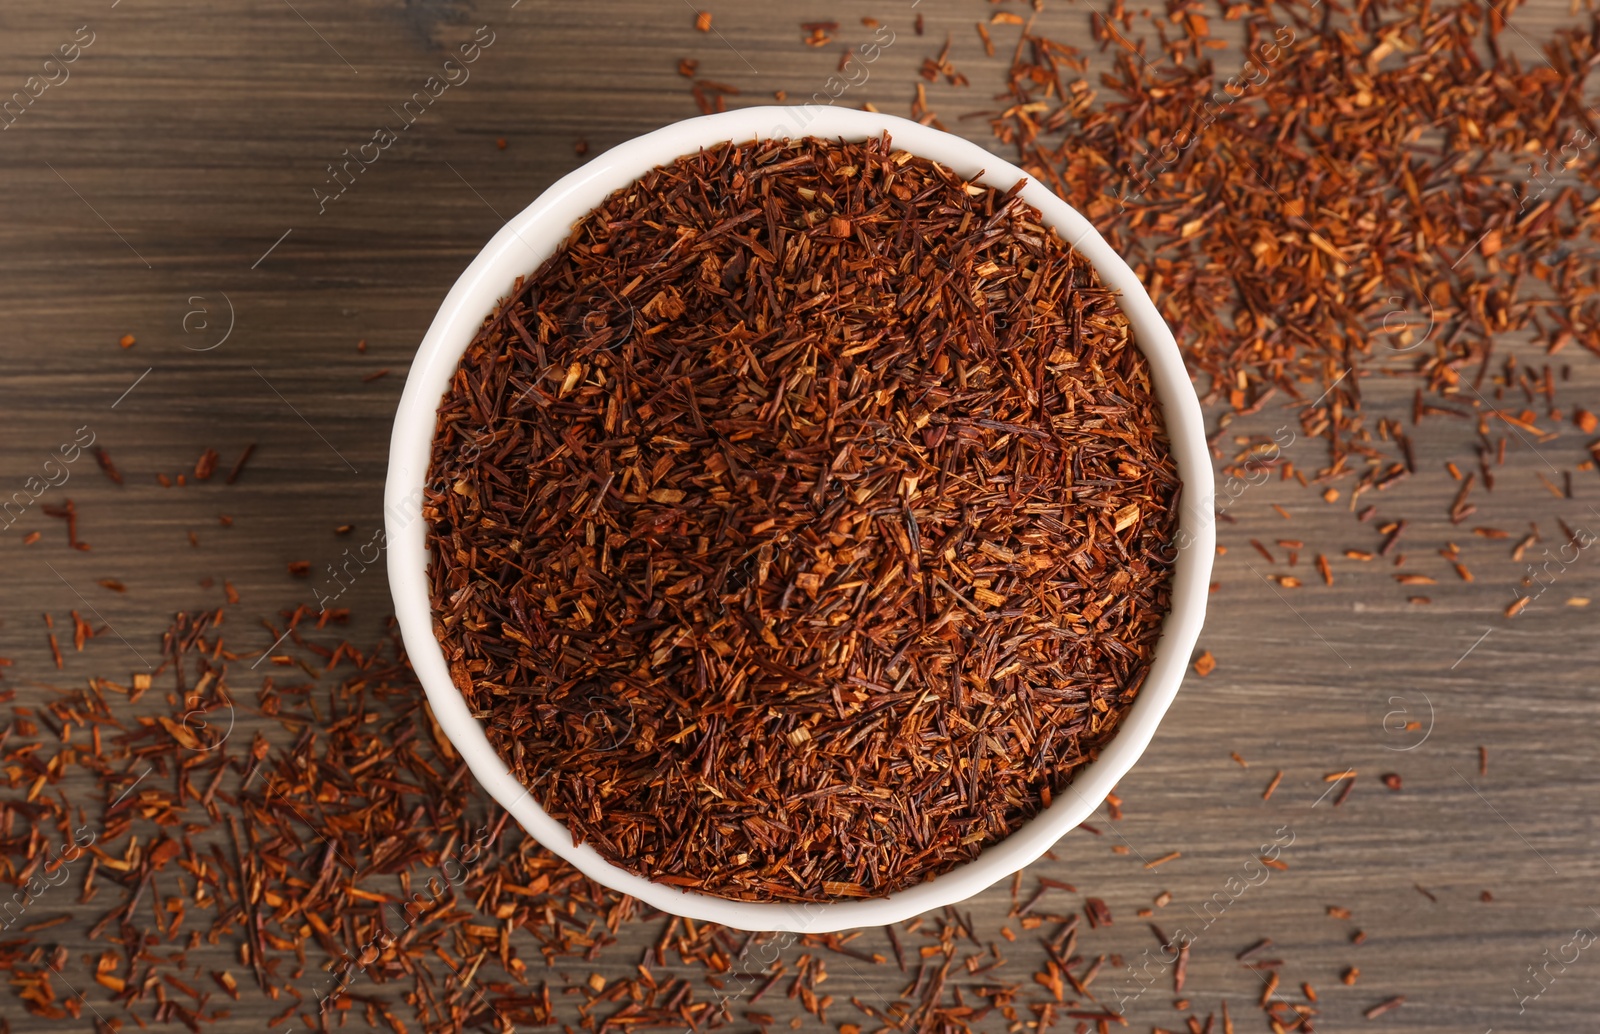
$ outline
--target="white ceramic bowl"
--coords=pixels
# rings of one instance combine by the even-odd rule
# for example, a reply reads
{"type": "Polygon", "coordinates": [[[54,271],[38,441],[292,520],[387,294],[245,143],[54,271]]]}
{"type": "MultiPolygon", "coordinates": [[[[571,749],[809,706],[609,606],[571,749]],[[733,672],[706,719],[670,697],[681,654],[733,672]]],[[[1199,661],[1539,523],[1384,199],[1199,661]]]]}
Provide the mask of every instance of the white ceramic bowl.
{"type": "Polygon", "coordinates": [[[1105,285],[1116,290],[1151,372],[1184,489],[1171,605],[1147,680],[1110,742],[1049,807],[977,858],[927,882],[883,898],[804,904],[739,902],[653,883],[609,863],[589,846],[575,846],[569,830],[548,815],[502,761],[452,682],[433,632],[421,498],[428,470],[437,409],[460,358],[497,302],[510,293],[516,276],[531,274],[567,237],[573,224],[609,195],[655,167],[719,142],[802,136],[857,140],[889,132],[895,145],[1003,190],[1026,176],[1021,170],[966,140],[898,117],[833,107],[757,107],[689,119],[620,144],[557,181],[494,236],[452,287],[426,335],[411,368],[394,426],[385,499],[389,578],[405,647],[442,729],[484,787],[536,839],[592,879],[670,913],[745,929],[821,932],[889,924],[972,896],[1031,862],[1088,816],[1143,752],[1179,687],[1202,624],[1214,549],[1213,480],[1200,409],[1173,336],[1133,272],[1079,213],[1038,182],[1028,182],[1020,196],[1093,264],[1105,285]]]}

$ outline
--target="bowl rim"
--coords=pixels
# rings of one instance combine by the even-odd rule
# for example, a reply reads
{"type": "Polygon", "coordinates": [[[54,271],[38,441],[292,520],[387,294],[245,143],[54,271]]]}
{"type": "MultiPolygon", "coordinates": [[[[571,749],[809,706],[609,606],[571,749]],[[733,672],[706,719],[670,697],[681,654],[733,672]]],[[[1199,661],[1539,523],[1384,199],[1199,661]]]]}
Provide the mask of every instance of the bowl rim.
{"type": "Polygon", "coordinates": [[[590,878],[664,912],[742,929],[818,933],[894,923],[971,897],[1030,863],[1088,817],[1143,753],[1180,686],[1204,619],[1215,540],[1213,475],[1199,403],[1173,335],[1133,271],[1083,216],[1036,178],[966,139],[892,115],[821,105],[751,107],[683,120],[621,143],[555,181],[491,238],[451,287],[419,346],[396,411],[384,497],[387,571],[403,642],[436,721],[479,783],[535,839],[590,878]],[[441,647],[434,637],[422,495],[432,451],[437,409],[461,356],[499,300],[509,294],[516,277],[530,275],[566,240],[574,223],[613,192],[658,166],[717,143],[800,136],[858,140],[888,132],[897,148],[928,158],[975,182],[1006,189],[1026,178],[1020,196],[1092,264],[1105,284],[1115,291],[1147,362],[1182,485],[1171,599],[1146,680],[1110,740],[1049,806],[977,857],[919,885],[883,897],[802,903],[738,901],[652,882],[608,862],[544,810],[504,763],[452,681],[441,647]]]}

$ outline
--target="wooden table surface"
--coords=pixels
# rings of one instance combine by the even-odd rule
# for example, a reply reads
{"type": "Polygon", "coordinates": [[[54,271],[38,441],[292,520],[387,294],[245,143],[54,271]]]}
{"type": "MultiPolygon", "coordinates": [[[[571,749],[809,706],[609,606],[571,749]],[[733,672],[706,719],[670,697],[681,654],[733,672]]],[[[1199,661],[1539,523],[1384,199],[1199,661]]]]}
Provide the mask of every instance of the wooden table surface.
{"type": "MultiPolygon", "coordinates": [[[[0,652],[14,660],[1,681],[25,707],[88,675],[142,671],[173,611],[220,605],[224,577],[261,617],[311,600],[285,564],[306,558],[318,572],[349,544],[332,530],[348,522],[363,540],[377,528],[390,422],[411,356],[439,301],[482,243],[553,180],[603,148],[696,112],[677,59],[697,57],[702,75],[741,87],[738,104],[812,92],[833,72],[838,50],[802,47],[798,22],[878,16],[898,32],[865,86],[844,99],[905,114],[920,63],[953,32],[953,55],[974,85],[932,90],[932,105],[946,117],[987,106],[1003,68],[983,58],[971,24],[992,10],[980,0],[718,4],[714,34],[696,33],[688,0],[556,4],[537,0],[266,0],[224,5],[191,0],[30,1],[0,7],[0,96],[18,88],[60,44],[92,39],[62,80],[0,131],[0,342],[0,496],[21,488],[63,444],[92,433],[127,479],[114,486],[84,457],[44,502],[75,501],[88,553],[67,548],[60,524],[33,510],[3,533],[0,652]],[[400,120],[398,109],[473,34],[490,41],[459,81],[341,192],[328,167],[400,120]],[[54,670],[41,616],[88,607],[113,629],[54,670]],[[240,481],[160,485],[214,447],[226,468],[250,442],[257,448],[240,481]],[[912,5],[926,18],[926,36],[911,33],[912,5]],[[108,577],[127,584],[122,596],[95,587],[108,577]]],[[[1543,577],[1550,586],[1515,620],[1502,615],[1528,564],[1448,523],[1446,459],[1470,460],[1471,427],[1418,435],[1420,474],[1382,503],[1413,521],[1414,569],[1449,572],[1424,544],[1458,540],[1477,577],[1471,585],[1446,576],[1415,606],[1383,566],[1340,561],[1344,548],[1372,548],[1375,531],[1294,484],[1254,487],[1230,508],[1203,645],[1218,659],[1213,675],[1190,678],[1146,756],[1119,788],[1124,816],[1069,835],[1033,872],[1067,880],[1108,902],[1116,924],[1095,932],[1092,951],[1136,957],[1153,939],[1134,911],[1171,892],[1162,923],[1183,926],[1271,840],[1293,833],[1287,868],[1235,898],[1195,944],[1185,993],[1202,1016],[1227,997],[1243,1031],[1266,1028],[1253,1006],[1262,978],[1233,961],[1237,950],[1270,935],[1286,982],[1310,981],[1322,998],[1317,1030],[1592,1031],[1600,1008],[1600,946],[1547,971],[1542,995],[1528,973],[1600,921],[1595,610],[1566,605],[1570,597],[1600,596],[1600,563],[1587,554],[1543,577]],[[1267,582],[1250,540],[1298,539],[1336,559],[1337,584],[1286,590],[1267,582]],[[1349,800],[1335,808],[1323,775],[1348,768],[1361,773],[1349,800]],[[1361,1012],[1402,993],[1407,1004],[1372,1022],[1361,1012]],[[1401,774],[1403,792],[1383,790],[1378,774],[1401,774]],[[1285,774],[1270,802],[1261,793],[1278,769],[1285,774]],[[1354,988],[1338,981],[1349,965],[1363,974],[1354,988]]],[[[1579,479],[1575,500],[1554,499],[1536,480],[1546,457],[1569,468],[1583,448],[1571,435],[1531,450],[1518,442],[1474,522],[1511,529],[1600,526],[1600,478],[1579,479]]],[[[370,568],[342,600],[369,633],[391,610],[383,572],[370,568]]],[[[1130,1008],[1131,1029],[1183,1027],[1165,980],[1130,1008]]],[[[1052,3],[1039,18],[1046,33],[1086,44],[1086,7],[1052,3]]],[[[902,985],[897,970],[835,971],[836,998],[902,985]]],[[[1410,383],[1376,377],[1363,388],[1373,412],[1407,412],[1410,383]]],[[[1516,12],[1513,25],[1533,40],[1565,18],[1565,5],[1545,0],[1516,12]]],[[[659,924],[636,923],[600,970],[624,974],[659,924]]],[[[219,1030],[256,1030],[282,1006],[247,995],[219,1030]]],[[[1593,357],[1577,355],[1563,398],[1593,401],[1600,382],[1593,357]]],[[[997,928],[1010,904],[1003,886],[970,903],[979,927],[997,928]]],[[[17,1031],[56,1030],[0,991],[0,1011],[17,1031]]],[[[91,950],[86,923],[54,932],[78,954],[91,950]]],[[[1008,978],[1027,983],[1036,964],[1020,942],[1008,978]]],[[[951,127],[988,144],[983,122],[945,119],[951,127]]],[[[268,636],[240,620],[235,649],[268,636]]]]}

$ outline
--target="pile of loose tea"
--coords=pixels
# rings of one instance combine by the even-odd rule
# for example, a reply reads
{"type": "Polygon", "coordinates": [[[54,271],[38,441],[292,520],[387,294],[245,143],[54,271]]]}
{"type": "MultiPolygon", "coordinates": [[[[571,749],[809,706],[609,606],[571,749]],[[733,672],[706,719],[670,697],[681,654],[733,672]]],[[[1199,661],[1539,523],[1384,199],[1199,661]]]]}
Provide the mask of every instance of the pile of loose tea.
{"type": "Polygon", "coordinates": [[[888,894],[966,861],[1048,805],[1112,733],[1144,681],[1168,601],[1177,480],[1145,362],[1112,293],[1017,193],[973,184],[883,138],[857,144],[805,139],[718,146],[652,171],[579,221],[565,246],[499,306],[465,354],[439,411],[427,516],[436,629],[456,682],[498,749],[547,809],[612,862],[655,881],[737,898],[807,900],[888,894]]]}

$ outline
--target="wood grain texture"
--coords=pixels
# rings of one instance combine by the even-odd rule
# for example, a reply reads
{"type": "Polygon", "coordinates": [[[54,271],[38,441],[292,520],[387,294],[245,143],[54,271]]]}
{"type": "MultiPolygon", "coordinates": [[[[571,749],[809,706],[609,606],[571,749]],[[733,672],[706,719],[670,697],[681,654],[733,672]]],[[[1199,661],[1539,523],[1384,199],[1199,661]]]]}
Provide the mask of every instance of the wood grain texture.
{"type": "MultiPolygon", "coordinates": [[[[696,112],[675,62],[696,56],[703,76],[740,86],[739,103],[810,94],[834,71],[838,50],[802,47],[799,21],[837,18],[847,35],[869,14],[898,32],[865,86],[844,99],[903,114],[921,61],[953,34],[952,56],[974,85],[929,91],[947,126],[987,145],[984,122],[953,117],[990,104],[1002,66],[984,60],[971,24],[993,9],[980,1],[718,5],[713,35],[694,32],[689,4],[665,0],[600,3],[263,0],[224,6],[189,0],[29,3],[0,8],[0,96],[12,91],[82,25],[95,35],[79,61],[0,136],[0,298],[0,496],[16,490],[83,427],[115,458],[127,483],[111,485],[85,457],[39,503],[76,502],[89,553],[67,549],[61,524],[32,509],[0,538],[7,584],[0,605],[4,682],[26,707],[89,675],[142,671],[173,611],[220,605],[224,577],[240,590],[233,648],[268,647],[271,635],[249,621],[310,600],[285,563],[308,559],[318,572],[349,544],[332,530],[349,522],[363,539],[378,527],[389,427],[411,354],[452,281],[495,229],[589,153],[696,112]],[[331,204],[328,165],[401,119],[397,109],[482,25],[494,34],[465,81],[451,87],[331,204]],[[40,617],[88,607],[113,629],[54,670],[40,617]],[[218,449],[225,470],[249,442],[258,447],[241,480],[162,488],[156,476],[190,471],[204,448],[218,449]],[[97,588],[104,577],[127,583],[126,596],[97,588]],[[927,21],[923,38],[910,31],[913,5],[927,21]]],[[[1419,475],[1377,500],[1382,516],[1408,518],[1408,568],[1440,577],[1425,590],[1396,585],[1391,567],[1343,559],[1344,548],[1373,549],[1376,531],[1292,483],[1254,487],[1230,507],[1203,646],[1218,658],[1215,673],[1189,681],[1144,759],[1119,789],[1125,816],[1070,835],[1031,872],[1066,880],[1107,902],[1117,922],[1086,937],[1084,950],[1134,960],[1154,939],[1134,913],[1164,890],[1174,897],[1156,921],[1200,931],[1184,992],[1202,1016],[1227,997],[1242,1030],[1266,1029],[1250,1004],[1263,985],[1233,954],[1270,935],[1286,981],[1309,981],[1323,997],[1319,1030],[1552,1032],[1593,1029],[1600,1009],[1600,947],[1588,949],[1531,1002],[1529,974],[1583,927],[1600,930],[1595,610],[1564,605],[1568,597],[1600,596],[1600,562],[1587,554],[1544,578],[1552,586],[1515,620],[1502,615],[1527,567],[1508,558],[1510,543],[1472,537],[1473,524],[1555,535],[1555,518],[1600,530],[1600,477],[1579,475],[1575,500],[1553,499],[1535,475],[1582,457],[1575,434],[1532,448],[1514,440],[1498,486],[1466,526],[1449,526],[1446,459],[1470,460],[1471,426],[1428,425],[1417,435],[1419,475]],[[1217,911],[1216,897],[1282,829],[1294,832],[1287,868],[1217,911]],[[1261,576],[1288,571],[1277,539],[1302,539],[1299,589],[1280,589],[1261,576]],[[1335,808],[1322,776],[1348,768],[1361,773],[1351,798],[1335,808]],[[1459,583],[1433,551],[1459,542],[1477,580],[1459,583]],[[1316,551],[1331,557],[1337,581],[1322,588],[1309,565],[1316,551]],[[1361,1011],[1397,993],[1406,1006],[1368,1023],[1361,1011]],[[1401,794],[1378,786],[1383,772],[1403,775],[1401,794]],[[1270,802],[1260,795],[1276,769],[1286,774],[1270,802]],[[1263,541],[1280,562],[1270,567],[1247,543],[1263,541]],[[1363,972],[1354,989],[1337,982],[1351,964],[1363,972]]],[[[829,957],[835,1021],[861,1022],[846,1003],[903,987],[898,970],[829,957]]],[[[374,567],[348,593],[358,637],[375,635],[390,607],[382,572],[374,567]]],[[[659,924],[638,924],[594,966],[561,966],[570,976],[626,974],[659,924]]],[[[1130,1007],[1132,1029],[1183,1026],[1165,978],[1130,1007]]],[[[86,936],[97,910],[64,899],[41,907],[77,917],[51,933],[78,955],[100,948],[86,936]]],[[[1044,32],[1089,48],[1086,7],[1054,3],[1039,16],[1044,32]]],[[[1596,408],[1600,376],[1592,357],[1575,356],[1561,398],[1596,408]]],[[[1566,20],[1565,6],[1543,0],[1516,11],[1513,25],[1533,41],[1566,20]]],[[[1374,413],[1408,414],[1410,384],[1378,377],[1362,386],[1374,413]]],[[[1012,902],[1003,885],[968,904],[982,936],[993,937],[1012,902]]],[[[218,1031],[257,1030],[284,1006],[248,994],[218,1031]]],[[[1042,956],[1032,934],[1020,934],[1003,977],[1026,984],[1042,956]]],[[[0,991],[0,1012],[18,1033],[52,1029],[0,991]]],[[[286,738],[278,725],[242,714],[238,733],[286,738]]],[[[1300,442],[1289,455],[1314,468],[1317,443],[1300,442]]],[[[92,784],[65,784],[75,800],[104,799],[92,784]]],[[[1269,431],[1291,414],[1268,411],[1248,428],[1269,431]]],[[[794,1003],[765,1002],[784,1021],[794,1003]]]]}

